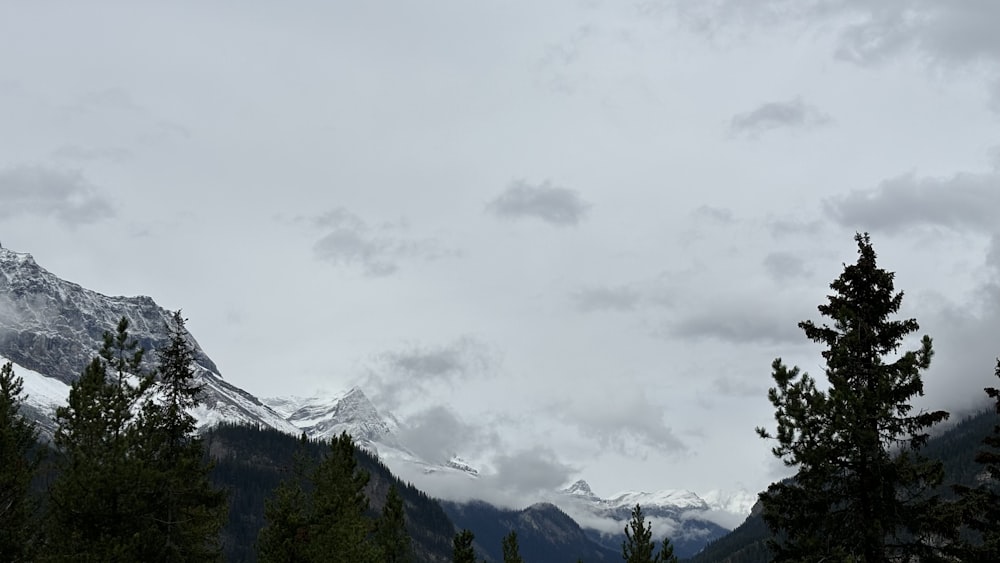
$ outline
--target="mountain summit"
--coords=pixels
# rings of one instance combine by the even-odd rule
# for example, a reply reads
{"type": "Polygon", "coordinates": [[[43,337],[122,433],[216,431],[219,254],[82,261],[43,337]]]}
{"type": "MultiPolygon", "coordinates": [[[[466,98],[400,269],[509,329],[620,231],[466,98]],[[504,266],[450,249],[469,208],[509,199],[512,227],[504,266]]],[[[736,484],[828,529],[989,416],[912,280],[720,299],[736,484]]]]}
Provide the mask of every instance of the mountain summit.
{"type": "MultiPolygon", "coordinates": [[[[159,306],[149,297],[110,297],[61,279],[38,265],[31,255],[0,247],[0,357],[13,362],[19,375],[25,379],[29,414],[38,421],[44,434],[51,432],[54,409],[66,401],[69,386],[101,347],[104,331],[113,332],[123,315],[130,321],[130,334],[147,350],[159,349],[167,344],[169,336],[167,328],[171,312],[159,306]]],[[[191,336],[197,378],[204,387],[203,404],[193,412],[202,427],[223,422],[260,424],[293,434],[298,430],[249,393],[225,381],[215,364],[191,336]]],[[[145,368],[152,369],[156,355],[149,352],[144,359],[145,368]]]]}

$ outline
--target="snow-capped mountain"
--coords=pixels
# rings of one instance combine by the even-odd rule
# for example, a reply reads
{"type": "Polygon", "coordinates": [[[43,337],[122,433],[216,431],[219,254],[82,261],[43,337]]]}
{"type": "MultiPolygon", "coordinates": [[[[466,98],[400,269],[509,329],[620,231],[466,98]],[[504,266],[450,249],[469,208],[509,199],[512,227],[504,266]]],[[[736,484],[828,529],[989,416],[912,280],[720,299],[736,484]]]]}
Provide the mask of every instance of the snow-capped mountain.
{"type": "Polygon", "coordinates": [[[264,402],[311,439],[328,440],[345,431],[361,446],[376,454],[393,470],[397,471],[404,465],[423,474],[444,472],[478,476],[479,470],[458,456],[438,462],[432,462],[421,458],[406,447],[399,438],[400,422],[390,413],[381,413],[359,387],[353,387],[344,393],[332,395],[321,393],[311,397],[290,397],[262,398],[264,402]]]}
{"type": "Polygon", "coordinates": [[[262,401],[284,417],[286,421],[303,431],[312,439],[328,440],[346,431],[357,442],[378,443],[397,445],[396,435],[399,425],[393,416],[382,416],[360,388],[354,387],[344,393],[330,396],[263,398],[262,401]]]}
{"type": "Polygon", "coordinates": [[[605,498],[596,495],[586,481],[580,480],[560,491],[553,499],[554,503],[580,523],[582,527],[591,529],[596,541],[605,542],[610,548],[621,543],[620,535],[630,518],[632,509],[638,504],[653,528],[654,534],[658,536],[669,536],[679,555],[686,556],[694,553],[707,542],[724,535],[735,526],[732,521],[745,519],[749,512],[749,506],[742,515],[723,512],[693,492],[675,489],[652,492],[625,491],[605,498]]]}
{"type": "MultiPolygon", "coordinates": [[[[114,331],[120,318],[124,316],[130,321],[129,333],[147,350],[160,348],[168,342],[167,324],[171,313],[160,307],[149,297],[110,297],[61,279],[38,265],[31,255],[0,248],[0,357],[15,363],[15,372],[25,379],[28,411],[39,423],[43,434],[51,432],[55,407],[65,403],[69,387],[100,347],[104,332],[114,331]]],[[[225,381],[214,363],[191,336],[194,352],[196,376],[204,386],[203,404],[193,412],[202,427],[223,422],[259,424],[294,434],[298,429],[249,393],[225,381]]],[[[147,354],[144,360],[148,369],[155,363],[155,354],[147,354]]]]}
{"type": "MultiPolygon", "coordinates": [[[[44,436],[52,436],[56,408],[65,404],[71,384],[102,345],[104,332],[113,332],[123,315],[130,321],[129,332],[146,351],[159,349],[168,342],[168,321],[172,312],[158,306],[151,297],[113,297],[101,294],[60,278],[38,265],[31,255],[0,248],[0,361],[12,361],[16,374],[24,378],[27,396],[26,411],[38,424],[44,436]]],[[[381,456],[388,465],[405,464],[418,467],[421,473],[452,472],[474,476],[477,470],[458,458],[435,463],[422,460],[398,441],[399,424],[393,416],[382,416],[361,389],[353,388],[339,395],[261,400],[224,380],[216,365],[191,335],[196,375],[203,387],[203,402],[192,412],[202,429],[224,422],[266,426],[294,435],[304,432],[312,439],[326,440],[345,431],[361,445],[381,456]]],[[[144,356],[145,368],[152,369],[156,360],[154,352],[144,356]]]]}

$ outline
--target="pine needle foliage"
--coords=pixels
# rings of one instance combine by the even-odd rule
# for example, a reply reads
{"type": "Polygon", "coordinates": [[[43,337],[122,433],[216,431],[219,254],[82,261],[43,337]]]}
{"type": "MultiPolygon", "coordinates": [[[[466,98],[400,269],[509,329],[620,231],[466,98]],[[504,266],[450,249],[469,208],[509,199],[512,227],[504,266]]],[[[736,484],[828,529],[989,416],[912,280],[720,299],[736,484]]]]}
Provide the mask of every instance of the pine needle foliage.
{"type": "Polygon", "coordinates": [[[22,415],[20,409],[27,397],[23,392],[23,379],[15,374],[12,363],[8,362],[0,368],[0,561],[19,562],[32,560],[34,548],[37,540],[36,526],[37,508],[30,492],[31,481],[38,467],[39,459],[34,451],[37,435],[34,425],[22,415]]]}
{"type": "Polygon", "coordinates": [[[407,532],[405,518],[404,503],[394,483],[390,485],[380,518],[376,522],[374,539],[376,548],[379,553],[379,561],[386,563],[409,563],[413,561],[413,553],[410,536],[407,532]]]}
{"type": "Polygon", "coordinates": [[[502,539],[502,545],[503,563],[524,563],[524,561],[521,557],[519,551],[519,546],[516,531],[513,530],[502,539]]]}
{"type": "Polygon", "coordinates": [[[624,530],[626,539],[622,542],[622,558],[627,563],[677,563],[678,559],[673,553],[673,547],[668,539],[664,539],[660,551],[656,552],[655,542],[652,538],[651,524],[646,523],[645,516],[642,511],[641,506],[637,504],[632,510],[630,519],[624,530]]]}
{"type": "Polygon", "coordinates": [[[58,450],[58,476],[49,491],[46,558],[53,561],[110,562],[140,560],[139,555],[142,551],[141,523],[144,518],[142,475],[145,470],[142,460],[134,454],[139,437],[133,428],[138,403],[152,384],[152,375],[141,371],[143,351],[137,340],[128,335],[128,319],[121,318],[115,333],[105,333],[102,348],[71,386],[67,405],[56,410],[57,428],[53,440],[58,450]]]}
{"type": "Polygon", "coordinates": [[[941,462],[926,460],[919,452],[928,439],[927,429],[949,417],[945,411],[914,412],[910,400],[923,394],[922,372],[928,368],[933,354],[931,337],[924,336],[915,349],[900,352],[904,339],[920,329],[916,319],[896,319],[904,294],[894,291],[894,274],[878,267],[868,234],[857,234],[858,260],[831,283],[832,294],[817,308],[829,324],[798,323],[808,339],[823,345],[828,387],[822,390],[811,376],[776,359],[772,364],[775,386],[769,390],[769,400],[775,408],[776,433],[758,427],[759,436],[777,441],[772,454],[798,471],[792,480],[771,485],[761,497],[764,518],[776,536],[769,544],[776,562],[845,561],[864,563],[944,560],[941,547],[955,537],[955,522],[947,518],[945,504],[931,492],[942,482],[941,462]]]}
{"type": "Polygon", "coordinates": [[[453,541],[453,563],[476,563],[476,558],[473,546],[474,538],[474,534],[470,530],[466,529],[455,534],[453,541]]]}
{"type": "MultiPolygon", "coordinates": [[[[960,496],[963,521],[968,528],[978,535],[977,541],[964,544],[960,555],[964,561],[1000,561],[1000,424],[995,424],[992,433],[983,438],[983,448],[976,454],[975,461],[985,468],[977,487],[955,486],[955,490],[960,496]]],[[[1000,389],[988,387],[984,391],[995,401],[994,410],[1000,417],[1000,389]]],[[[996,360],[995,375],[1000,379],[1000,359],[996,360]]]]}

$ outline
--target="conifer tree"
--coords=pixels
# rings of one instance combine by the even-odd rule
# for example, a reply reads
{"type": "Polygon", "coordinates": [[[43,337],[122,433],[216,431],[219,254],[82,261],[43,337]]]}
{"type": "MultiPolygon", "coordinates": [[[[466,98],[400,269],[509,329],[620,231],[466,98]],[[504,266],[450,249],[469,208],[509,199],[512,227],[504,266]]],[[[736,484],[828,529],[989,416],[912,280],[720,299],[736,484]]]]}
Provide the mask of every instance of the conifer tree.
{"type": "Polygon", "coordinates": [[[308,474],[304,470],[304,464],[296,463],[296,476],[282,483],[266,503],[267,523],[260,533],[258,540],[258,552],[261,562],[364,563],[377,561],[380,553],[373,543],[374,521],[367,515],[368,501],[364,489],[369,479],[368,473],[358,468],[353,440],[346,432],[331,440],[329,450],[320,462],[308,474]]]}
{"type": "Polygon", "coordinates": [[[133,424],[137,405],[152,383],[152,377],[141,370],[143,350],[128,333],[128,320],[122,317],[114,334],[105,333],[102,349],[71,386],[67,405],[56,410],[57,428],[53,439],[59,451],[58,476],[50,488],[46,549],[48,558],[58,561],[137,561],[142,550],[141,525],[144,513],[141,498],[143,463],[134,453],[136,440],[133,424]]]}
{"type": "Polygon", "coordinates": [[[376,523],[375,534],[375,544],[380,554],[379,561],[386,563],[409,563],[413,558],[411,539],[406,529],[403,499],[399,494],[394,482],[388,492],[381,516],[376,523]]]}
{"type": "Polygon", "coordinates": [[[303,433],[300,438],[300,448],[295,457],[292,476],[282,481],[271,497],[265,500],[265,526],[260,530],[257,542],[258,558],[259,563],[304,563],[309,561],[307,552],[309,536],[310,501],[302,485],[306,482],[306,452],[307,436],[303,433]]]}
{"type": "Polygon", "coordinates": [[[476,559],[475,552],[473,547],[474,535],[470,530],[466,529],[455,534],[453,541],[453,563],[476,563],[476,559]]]}
{"type": "MultiPolygon", "coordinates": [[[[978,541],[964,546],[960,556],[963,561],[1000,561],[1000,424],[995,424],[992,433],[983,439],[983,448],[977,453],[975,461],[985,466],[985,479],[977,487],[955,486],[955,490],[959,493],[961,500],[960,504],[964,523],[972,530],[979,534],[978,541]]],[[[989,387],[984,390],[995,401],[994,410],[1000,416],[1000,389],[989,387]]],[[[998,358],[994,374],[1000,379],[1000,358],[998,358]]]]}
{"type": "Polygon", "coordinates": [[[929,366],[933,351],[930,337],[924,336],[917,349],[899,352],[904,338],[920,329],[915,319],[895,320],[904,294],[893,291],[894,274],[878,267],[868,234],[857,234],[858,260],[831,283],[832,294],[817,309],[831,324],[799,323],[807,338],[825,346],[827,390],[820,389],[809,375],[785,366],[779,357],[772,364],[775,385],[768,393],[775,410],[776,434],[757,428],[759,436],[778,441],[772,453],[798,472],[792,480],[771,485],[761,496],[765,519],[776,537],[769,543],[776,561],[852,561],[860,563],[891,561],[932,561],[940,557],[940,547],[955,534],[954,526],[942,517],[942,502],[929,492],[942,481],[942,464],[924,459],[918,452],[928,439],[927,429],[948,417],[945,411],[912,413],[911,399],[923,393],[921,372],[929,366]]]}
{"type": "Polygon", "coordinates": [[[313,496],[309,530],[309,552],[313,562],[326,561],[333,563],[362,563],[374,560],[376,555],[372,545],[367,539],[373,527],[373,521],[367,516],[368,500],[363,489],[369,480],[369,474],[357,467],[354,442],[344,431],[340,436],[331,440],[330,450],[317,467],[313,475],[313,496]]]}
{"type": "Polygon", "coordinates": [[[626,538],[622,545],[622,556],[626,563],[676,563],[677,559],[673,554],[673,547],[668,539],[664,539],[660,552],[656,554],[655,543],[652,539],[651,524],[645,523],[645,516],[642,512],[641,506],[637,504],[632,510],[631,519],[624,529],[626,538]]]}
{"type": "Polygon", "coordinates": [[[519,546],[516,531],[513,530],[502,539],[502,545],[503,563],[524,563],[524,562],[519,553],[519,546]]]}
{"type": "Polygon", "coordinates": [[[225,493],[214,489],[209,480],[211,465],[206,463],[202,439],[196,435],[196,421],[189,411],[200,403],[201,386],[196,380],[194,369],[194,352],[181,311],[172,314],[168,327],[169,341],[165,348],[158,351],[157,379],[143,405],[136,428],[139,438],[135,455],[142,460],[146,510],[144,521],[143,561],[176,562],[217,561],[221,556],[219,535],[225,519],[227,509],[225,493]]]}
{"type": "Polygon", "coordinates": [[[14,373],[12,363],[8,362],[0,368],[0,561],[19,562],[32,560],[36,540],[35,521],[35,506],[29,492],[30,483],[38,464],[38,457],[31,452],[38,438],[34,425],[21,414],[20,409],[26,397],[23,393],[23,379],[14,373]]]}

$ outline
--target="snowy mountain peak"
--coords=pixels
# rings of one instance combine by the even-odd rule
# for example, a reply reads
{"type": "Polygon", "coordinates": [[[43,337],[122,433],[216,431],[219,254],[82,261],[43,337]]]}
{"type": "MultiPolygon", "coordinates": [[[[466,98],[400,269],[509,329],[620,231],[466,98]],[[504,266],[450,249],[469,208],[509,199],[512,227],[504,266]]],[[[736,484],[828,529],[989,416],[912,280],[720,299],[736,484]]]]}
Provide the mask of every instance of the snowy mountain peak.
{"type": "Polygon", "coordinates": [[[709,510],[709,505],[695,493],[689,491],[668,489],[651,493],[645,492],[627,491],[619,493],[604,501],[611,507],[633,507],[638,504],[643,507],[671,508],[685,510],[709,510]]]}
{"type": "Polygon", "coordinates": [[[34,260],[31,254],[27,253],[19,253],[3,247],[0,247],[0,263],[10,262],[35,264],[34,260]]]}
{"type": "Polygon", "coordinates": [[[599,497],[596,496],[589,485],[585,480],[579,480],[568,487],[559,491],[565,494],[587,499],[599,500],[599,497]]]}
{"type": "MultiPolygon", "coordinates": [[[[20,370],[33,373],[33,384],[39,389],[66,389],[78,377],[84,367],[100,348],[106,331],[114,331],[122,316],[130,320],[129,333],[148,351],[162,348],[169,340],[168,325],[172,313],[160,307],[149,297],[110,297],[62,279],[39,266],[30,255],[0,248],[0,343],[0,355],[14,362],[20,370]]],[[[296,429],[250,394],[224,381],[215,365],[191,335],[189,340],[194,352],[194,370],[203,385],[203,404],[193,413],[203,428],[223,421],[238,423],[261,424],[294,434],[296,429]]],[[[42,392],[48,400],[43,404],[29,404],[31,415],[40,421],[43,432],[51,429],[51,412],[66,399],[42,392]]],[[[157,355],[148,353],[143,368],[152,370],[157,355]]]]}
{"type": "Polygon", "coordinates": [[[314,439],[328,440],[346,431],[356,441],[374,449],[375,442],[394,445],[397,426],[394,418],[382,416],[364,392],[358,387],[353,387],[345,393],[331,396],[297,397],[283,397],[262,399],[264,402],[283,415],[287,421],[314,439]]]}

